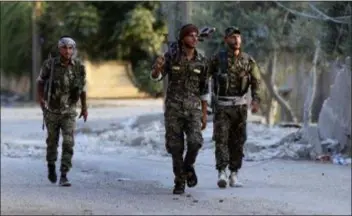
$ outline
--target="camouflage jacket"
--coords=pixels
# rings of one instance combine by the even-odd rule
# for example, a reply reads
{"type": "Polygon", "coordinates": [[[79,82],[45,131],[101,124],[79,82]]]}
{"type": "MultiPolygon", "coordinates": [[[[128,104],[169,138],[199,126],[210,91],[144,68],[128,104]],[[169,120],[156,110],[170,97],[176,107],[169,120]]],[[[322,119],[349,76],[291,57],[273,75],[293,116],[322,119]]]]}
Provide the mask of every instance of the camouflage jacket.
{"type": "Polygon", "coordinates": [[[206,58],[196,51],[195,52],[195,57],[191,60],[187,61],[185,53],[180,53],[180,55],[170,56],[168,52],[164,54],[165,59],[165,63],[163,72],[155,79],[151,77],[152,79],[160,81],[168,74],[168,79],[167,94],[165,102],[166,108],[171,107],[186,109],[200,109],[200,101],[206,101],[208,96],[207,62],[206,58]]]}
{"type": "Polygon", "coordinates": [[[240,52],[239,56],[235,57],[233,51],[227,50],[223,50],[218,53],[211,58],[209,62],[209,71],[208,75],[213,78],[214,89],[214,93],[218,96],[227,96],[231,97],[236,96],[242,96],[247,93],[249,87],[251,88],[252,100],[260,102],[259,90],[260,92],[260,72],[258,67],[254,59],[249,55],[243,52],[240,52]]]}
{"type": "Polygon", "coordinates": [[[62,114],[67,113],[76,113],[76,103],[78,102],[81,92],[86,91],[86,73],[84,65],[78,60],[71,60],[67,67],[60,61],[60,57],[56,57],[51,59],[46,60],[43,64],[39,75],[36,81],[44,83],[45,87],[44,97],[47,102],[49,102],[49,111],[62,114]],[[52,82],[50,92],[49,91],[51,71],[52,71],[52,82]],[[49,94],[50,96],[50,102],[49,99],[49,94]]]}

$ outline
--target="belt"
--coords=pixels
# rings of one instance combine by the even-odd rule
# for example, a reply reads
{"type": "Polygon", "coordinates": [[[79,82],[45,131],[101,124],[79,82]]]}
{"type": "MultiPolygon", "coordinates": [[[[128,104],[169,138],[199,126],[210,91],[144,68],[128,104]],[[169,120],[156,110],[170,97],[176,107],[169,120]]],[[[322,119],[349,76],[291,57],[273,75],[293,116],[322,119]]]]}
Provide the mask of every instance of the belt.
{"type": "Polygon", "coordinates": [[[230,97],[218,96],[217,105],[224,106],[230,106],[243,105],[247,104],[247,98],[246,96],[238,97],[230,97]],[[228,99],[226,100],[220,100],[222,99],[228,99]]]}

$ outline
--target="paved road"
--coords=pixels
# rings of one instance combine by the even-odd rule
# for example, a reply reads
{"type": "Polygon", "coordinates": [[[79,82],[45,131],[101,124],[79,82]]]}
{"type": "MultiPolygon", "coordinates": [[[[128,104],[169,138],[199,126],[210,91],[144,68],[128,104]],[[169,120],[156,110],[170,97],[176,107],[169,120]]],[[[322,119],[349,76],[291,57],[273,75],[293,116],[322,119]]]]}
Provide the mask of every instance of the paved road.
{"type": "MultiPolygon", "coordinates": [[[[28,157],[12,158],[3,156],[3,137],[8,139],[13,136],[20,138],[32,136],[34,133],[43,134],[40,130],[40,112],[30,108],[24,109],[2,109],[1,115],[2,119],[1,130],[2,139],[1,176],[1,214],[74,214],[81,215],[104,214],[199,214],[224,214],[228,215],[241,214],[335,214],[351,214],[351,168],[327,164],[320,164],[309,162],[299,162],[276,160],[264,162],[246,162],[240,176],[246,184],[244,188],[219,190],[216,185],[217,174],[214,170],[214,160],[211,152],[202,152],[197,163],[197,172],[200,177],[199,184],[196,188],[188,189],[185,196],[175,196],[171,194],[172,182],[171,162],[169,158],[145,158],[122,154],[113,156],[101,155],[93,155],[82,152],[75,153],[74,168],[70,174],[70,178],[74,185],[70,188],[61,188],[48,182],[46,178],[46,168],[43,154],[39,158],[28,157]],[[39,129],[32,127],[35,123],[39,129]]],[[[160,112],[161,108],[157,106],[153,107],[147,106],[138,107],[130,107],[90,109],[90,125],[99,119],[119,120],[111,117],[112,112],[116,118],[122,116],[126,117],[146,113],[160,112]]]]}

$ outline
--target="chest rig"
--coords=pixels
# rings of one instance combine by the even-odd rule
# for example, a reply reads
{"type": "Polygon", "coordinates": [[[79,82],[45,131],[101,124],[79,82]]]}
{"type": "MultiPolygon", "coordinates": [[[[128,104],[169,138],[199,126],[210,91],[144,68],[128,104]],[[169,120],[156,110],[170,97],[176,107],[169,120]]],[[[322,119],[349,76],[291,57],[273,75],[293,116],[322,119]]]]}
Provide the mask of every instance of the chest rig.
{"type": "Polygon", "coordinates": [[[219,98],[229,99],[233,97],[241,97],[247,93],[249,87],[250,79],[250,60],[249,56],[245,53],[241,54],[241,57],[234,62],[228,58],[228,54],[226,50],[221,50],[218,55],[218,70],[215,75],[213,82],[215,94],[219,98]]]}
{"type": "Polygon", "coordinates": [[[45,98],[50,108],[57,108],[64,105],[69,105],[74,104],[79,100],[79,95],[83,89],[82,65],[77,61],[73,64],[67,67],[63,67],[60,62],[59,58],[54,58],[49,61],[50,67],[50,71],[49,80],[45,84],[45,98]]]}

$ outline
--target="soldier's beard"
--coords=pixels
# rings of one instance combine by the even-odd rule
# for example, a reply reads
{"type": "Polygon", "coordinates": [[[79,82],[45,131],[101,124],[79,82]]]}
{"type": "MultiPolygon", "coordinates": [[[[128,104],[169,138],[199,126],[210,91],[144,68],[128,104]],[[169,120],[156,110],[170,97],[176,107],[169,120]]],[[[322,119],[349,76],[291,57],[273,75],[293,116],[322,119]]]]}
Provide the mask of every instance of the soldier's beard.
{"type": "Polygon", "coordinates": [[[240,46],[238,46],[238,43],[228,43],[228,46],[230,49],[236,51],[234,50],[239,50],[240,48],[240,46]]]}
{"type": "Polygon", "coordinates": [[[72,57],[72,55],[61,55],[62,59],[67,61],[71,59],[72,57]]]}

